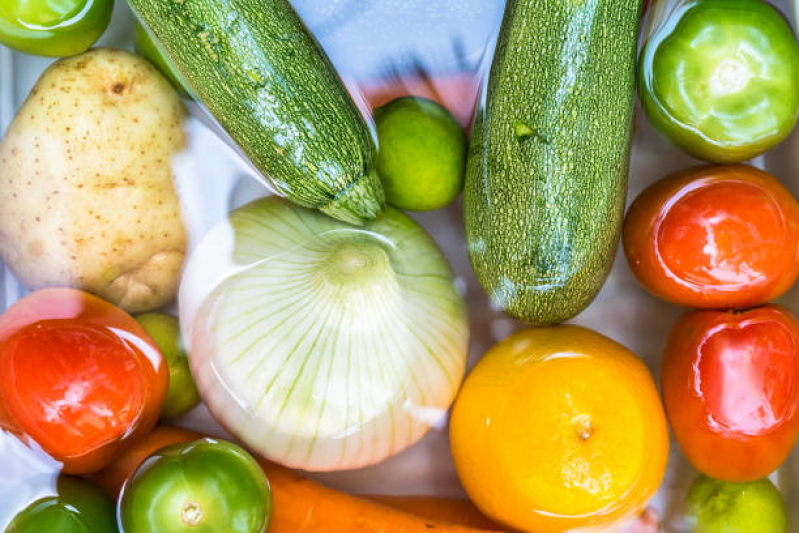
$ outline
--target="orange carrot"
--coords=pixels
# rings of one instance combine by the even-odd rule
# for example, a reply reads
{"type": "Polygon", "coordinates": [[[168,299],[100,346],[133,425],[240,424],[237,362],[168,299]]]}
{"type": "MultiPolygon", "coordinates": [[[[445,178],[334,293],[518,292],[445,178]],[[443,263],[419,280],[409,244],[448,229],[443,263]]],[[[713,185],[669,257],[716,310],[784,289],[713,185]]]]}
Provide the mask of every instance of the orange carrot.
{"type": "Polygon", "coordinates": [[[446,498],[427,496],[401,496],[369,495],[367,499],[395,509],[428,519],[477,528],[498,530],[501,528],[480,512],[472,502],[466,499],[446,498]]]}
{"type": "MultiPolygon", "coordinates": [[[[489,530],[474,528],[423,518],[370,501],[352,496],[323,486],[285,468],[266,461],[259,460],[269,480],[273,493],[274,511],[269,533],[430,533],[430,529],[440,533],[485,533],[489,530]]],[[[168,427],[158,427],[146,438],[136,443],[114,463],[93,477],[94,481],[113,495],[117,495],[125,481],[145,459],[158,449],[168,445],[195,440],[203,435],[186,430],[168,427]]]]}

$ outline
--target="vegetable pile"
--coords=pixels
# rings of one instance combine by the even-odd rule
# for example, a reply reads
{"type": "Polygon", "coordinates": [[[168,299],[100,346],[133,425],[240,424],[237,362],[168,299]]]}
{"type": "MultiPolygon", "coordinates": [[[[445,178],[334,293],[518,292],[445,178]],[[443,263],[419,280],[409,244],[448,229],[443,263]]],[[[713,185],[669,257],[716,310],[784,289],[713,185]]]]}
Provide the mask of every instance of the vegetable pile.
{"type": "Polygon", "coordinates": [[[267,533],[501,532],[658,531],[659,515],[653,506],[671,459],[685,460],[699,472],[692,485],[679,484],[684,504],[670,502],[666,528],[701,533],[785,533],[793,526],[777,476],[799,439],[799,323],[786,296],[799,279],[799,205],[785,182],[751,163],[789,137],[799,118],[799,45],[790,25],[774,5],[758,0],[662,0],[649,7],[642,0],[508,0],[480,100],[447,110],[434,90],[380,89],[393,96],[364,117],[322,48],[288,0],[127,0],[138,19],[128,30],[134,52],[93,46],[109,24],[112,0],[0,0],[0,43],[23,53],[58,57],[43,73],[0,140],[0,255],[10,275],[30,292],[0,314],[0,449],[20,452],[23,478],[0,471],[0,487],[37,481],[21,506],[0,505],[0,531],[7,533],[267,533]],[[176,170],[191,157],[187,104],[233,144],[272,192],[233,210],[218,224],[196,235],[176,170]],[[631,273],[651,296],[688,309],[662,343],[658,374],[624,346],[589,328],[562,324],[590,306],[610,273],[619,242],[631,273]],[[432,428],[447,429],[452,463],[468,499],[377,495],[357,497],[319,485],[295,471],[329,472],[374,466],[415,446],[432,428]],[[651,181],[624,213],[637,93],[642,105],[639,129],[651,126],[689,156],[707,161],[651,181]],[[483,352],[467,378],[469,342],[487,309],[467,308],[464,291],[470,280],[455,275],[447,260],[458,251],[468,257],[488,304],[525,324],[483,352]],[[465,229],[465,239],[439,244],[406,211],[448,208],[465,229]],[[227,438],[217,438],[157,422],[193,427],[206,408],[227,438]],[[471,134],[461,127],[473,115],[471,134]]]}

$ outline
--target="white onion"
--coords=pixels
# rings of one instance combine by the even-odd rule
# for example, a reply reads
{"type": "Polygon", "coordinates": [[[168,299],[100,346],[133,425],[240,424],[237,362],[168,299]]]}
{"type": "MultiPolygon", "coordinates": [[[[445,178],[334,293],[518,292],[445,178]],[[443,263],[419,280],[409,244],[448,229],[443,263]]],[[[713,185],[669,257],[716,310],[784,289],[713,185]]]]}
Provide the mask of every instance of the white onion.
{"type": "Polygon", "coordinates": [[[180,303],[181,319],[190,352],[191,369],[202,396],[212,413],[229,431],[267,458],[297,468],[319,471],[356,468],[376,463],[414,444],[446,413],[463,379],[468,347],[468,326],[464,301],[455,286],[448,264],[433,241],[417,223],[397,210],[390,209],[365,228],[357,228],[275,198],[264,198],[233,212],[228,223],[212,230],[189,261],[181,288],[180,303]]]}

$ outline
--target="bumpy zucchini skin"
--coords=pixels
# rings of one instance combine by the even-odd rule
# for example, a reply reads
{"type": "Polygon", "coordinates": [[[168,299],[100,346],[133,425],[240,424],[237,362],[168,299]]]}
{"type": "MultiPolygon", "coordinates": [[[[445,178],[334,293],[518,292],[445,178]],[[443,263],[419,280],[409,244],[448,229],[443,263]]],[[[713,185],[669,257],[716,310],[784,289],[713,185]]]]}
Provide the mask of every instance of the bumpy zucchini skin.
{"type": "Polygon", "coordinates": [[[154,38],[189,89],[264,175],[272,181],[280,193],[300,205],[317,209],[343,221],[362,224],[378,215],[384,203],[383,191],[376,170],[376,148],[365,122],[324,52],[287,0],[129,0],[129,4],[154,38]]]}
{"type": "Polygon", "coordinates": [[[626,194],[634,101],[637,34],[641,5],[640,0],[508,0],[481,108],[476,118],[468,160],[464,201],[464,218],[471,262],[477,277],[494,303],[518,319],[539,325],[563,322],[581,312],[595,297],[610,271],[618,244],[626,194]]]}

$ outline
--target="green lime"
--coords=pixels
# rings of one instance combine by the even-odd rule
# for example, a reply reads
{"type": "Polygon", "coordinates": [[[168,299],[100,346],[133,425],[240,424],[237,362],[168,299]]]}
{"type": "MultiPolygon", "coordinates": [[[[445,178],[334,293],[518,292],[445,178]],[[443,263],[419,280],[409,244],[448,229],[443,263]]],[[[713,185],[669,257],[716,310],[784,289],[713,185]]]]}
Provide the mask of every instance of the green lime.
{"type": "Polygon", "coordinates": [[[700,475],[691,487],[687,495],[686,516],[693,533],[785,533],[787,529],[787,519],[784,501],[778,489],[767,479],[744,483],[734,483],[721,481],[700,475]]]}
{"type": "Polygon", "coordinates": [[[175,72],[162,52],[141,24],[137,21],[134,28],[134,49],[136,53],[151,62],[172,84],[183,96],[189,96],[190,94],[175,72]]]}
{"type": "Polygon", "coordinates": [[[384,186],[387,202],[399,208],[415,211],[426,211],[446,206],[454,201],[462,190],[467,148],[466,137],[461,127],[447,110],[433,101],[418,97],[403,97],[394,100],[376,110],[374,115],[379,142],[378,170],[384,186]]]}
{"type": "Polygon", "coordinates": [[[182,346],[178,321],[175,317],[161,313],[146,313],[135,316],[136,319],[153,339],[167,362],[169,373],[169,387],[167,396],[162,407],[161,417],[165,419],[172,419],[186,413],[197,405],[201,400],[195,383],[190,372],[188,358],[186,353],[182,346]]]}

